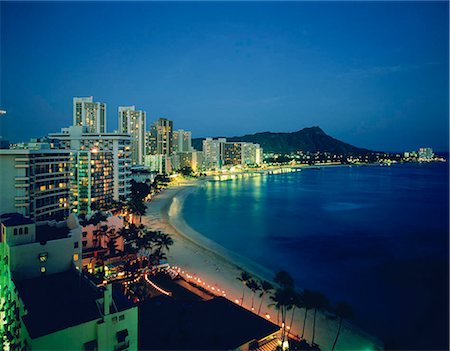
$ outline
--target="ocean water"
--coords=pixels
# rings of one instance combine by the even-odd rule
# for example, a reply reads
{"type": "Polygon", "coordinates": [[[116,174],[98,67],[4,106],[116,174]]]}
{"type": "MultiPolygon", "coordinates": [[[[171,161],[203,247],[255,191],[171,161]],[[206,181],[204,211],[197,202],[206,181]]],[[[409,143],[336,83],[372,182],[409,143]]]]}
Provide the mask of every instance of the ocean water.
{"type": "Polygon", "coordinates": [[[388,349],[448,349],[448,289],[449,179],[448,164],[435,163],[431,164],[408,164],[387,166],[331,167],[318,170],[307,169],[299,172],[206,183],[186,198],[182,214],[187,223],[194,229],[228,249],[245,256],[273,270],[286,269],[294,276],[297,286],[322,291],[333,302],[344,300],[351,304],[356,315],[356,324],[382,339],[388,349]]]}

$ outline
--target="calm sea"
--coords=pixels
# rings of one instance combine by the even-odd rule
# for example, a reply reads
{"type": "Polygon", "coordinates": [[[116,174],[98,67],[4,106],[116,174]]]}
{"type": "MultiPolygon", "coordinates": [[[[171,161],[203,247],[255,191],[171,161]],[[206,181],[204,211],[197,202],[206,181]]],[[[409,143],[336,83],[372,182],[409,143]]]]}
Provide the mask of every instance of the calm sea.
{"type": "Polygon", "coordinates": [[[210,182],[187,197],[182,214],[189,225],[212,240],[273,270],[286,269],[294,276],[297,286],[319,290],[324,293],[334,302],[344,300],[350,303],[355,311],[357,324],[381,338],[389,349],[448,349],[448,288],[449,180],[448,163],[383,166],[338,167],[259,177],[243,178],[222,182],[210,182]]]}

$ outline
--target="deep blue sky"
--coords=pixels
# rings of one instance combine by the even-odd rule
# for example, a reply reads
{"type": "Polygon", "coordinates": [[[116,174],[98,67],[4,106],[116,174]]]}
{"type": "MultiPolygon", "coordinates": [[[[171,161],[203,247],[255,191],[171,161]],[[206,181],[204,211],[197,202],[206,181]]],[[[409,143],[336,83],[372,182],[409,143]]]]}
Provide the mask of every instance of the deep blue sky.
{"type": "Polygon", "coordinates": [[[172,2],[102,3],[87,2],[11,3],[1,2],[1,106],[9,111],[1,123],[1,135],[15,141],[43,135],[69,125],[72,120],[72,96],[91,96],[108,104],[108,130],[117,129],[117,106],[133,104],[147,111],[149,122],[161,117],[173,118],[175,127],[192,130],[194,136],[230,136],[261,131],[293,131],[318,124],[331,136],[362,147],[391,151],[430,146],[437,150],[448,150],[448,2],[327,2],[176,3],[172,2]]]}

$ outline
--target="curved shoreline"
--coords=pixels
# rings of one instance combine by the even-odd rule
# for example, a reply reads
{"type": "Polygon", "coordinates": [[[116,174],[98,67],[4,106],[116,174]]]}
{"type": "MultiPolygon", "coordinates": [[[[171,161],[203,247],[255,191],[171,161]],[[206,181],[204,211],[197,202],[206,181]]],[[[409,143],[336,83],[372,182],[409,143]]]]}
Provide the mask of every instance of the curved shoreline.
{"type": "MultiPolygon", "coordinates": [[[[143,223],[153,230],[159,230],[175,236],[175,243],[168,256],[171,263],[200,278],[209,285],[225,290],[228,298],[233,301],[241,299],[243,291],[241,282],[236,279],[240,273],[244,269],[256,277],[272,281],[275,272],[227,249],[193,229],[186,223],[181,213],[184,202],[188,195],[210,179],[192,181],[186,181],[179,185],[169,187],[155,197],[153,201],[147,204],[148,213],[143,219],[143,223]]],[[[338,348],[343,350],[382,349],[382,343],[376,338],[360,330],[353,325],[348,325],[342,330],[338,348]]],[[[323,350],[331,349],[337,328],[336,321],[330,319],[324,314],[317,314],[316,340],[323,350]]],[[[303,323],[303,311],[296,313],[292,329],[294,334],[299,334],[303,323]]],[[[268,301],[264,301],[261,315],[269,313],[275,323],[277,315],[274,309],[267,306],[268,301]]],[[[310,341],[312,320],[312,313],[308,313],[305,337],[310,341]]],[[[250,291],[245,289],[244,307],[250,309],[250,291]]],[[[255,311],[259,307],[260,299],[255,295],[255,311]]]]}

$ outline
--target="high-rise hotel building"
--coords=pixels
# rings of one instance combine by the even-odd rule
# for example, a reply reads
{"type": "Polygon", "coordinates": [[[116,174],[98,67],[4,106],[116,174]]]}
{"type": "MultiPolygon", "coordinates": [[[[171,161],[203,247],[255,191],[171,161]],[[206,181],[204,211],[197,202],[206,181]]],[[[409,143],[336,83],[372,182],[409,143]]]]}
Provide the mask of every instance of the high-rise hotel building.
{"type": "Polygon", "coordinates": [[[144,157],[146,154],[146,112],[141,110],[136,110],[134,106],[121,106],[118,108],[119,120],[119,133],[127,133],[131,135],[131,156],[133,165],[144,164],[144,157]]]}
{"type": "Polygon", "coordinates": [[[72,162],[75,166],[72,171],[71,192],[71,203],[73,212],[83,214],[88,214],[95,210],[106,208],[112,203],[114,191],[113,183],[114,179],[113,174],[113,155],[111,151],[101,151],[96,146],[88,150],[77,151],[73,156],[72,162]]]}
{"type": "Polygon", "coordinates": [[[84,126],[88,128],[88,132],[93,133],[106,133],[106,104],[102,102],[94,102],[92,96],[90,97],[73,97],[73,126],[84,126]]]}
{"type": "Polygon", "coordinates": [[[203,161],[205,169],[218,169],[222,167],[224,163],[224,146],[226,142],[226,138],[219,138],[215,140],[211,138],[206,138],[203,142],[203,161]]]}
{"type": "Polygon", "coordinates": [[[0,193],[0,214],[4,213],[17,212],[39,222],[50,219],[65,218],[69,213],[70,167],[71,151],[67,150],[50,149],[49,144],[41,143],[35,143],[32,148],[14,149],[0,149],[0,168],[1,172],[0,193]]]}
{"type": "Polygon", "coordinates": [[[188,152],[193,151],[191,139],[192,139],[191,132],[180,129],[178,130],[173,132],[173,152],[188,152]]]}
{"type": "Polygon", "coordinates": [[[154,124],[155,128],[153,129],[156,133],[156,154],[170,156],[173,151],[173,121],[163,118],[159,118],[154,124]]]}
{"type": "MultiPolygon", "coordinates": [[[[89,133],[86,127],[72,126],[67,128],[63,128],[60,133],[50,133],[49,138],[58,139],[62,148],[77,151],[79,155],[76,165],[80,159],[82,163],[88,156],[95,170],[97,163],[101,166],[101,162],[105,162],[105,168],[101,167],[96,170],[103,176],[112,178],[112,196],[114,200],[125,200],[130,193],[131,161],[131,135],[123,133],[89,133]],[[109,159],[111,162],[112,172],[109,171],[109,159]]],[[[104,193],[105,198],[109,197],[108,192],[104,193]]],[[[99,185],[96,180],[93,184],[99,185]]],[[[94,169],[90,167],[90,172],[94,169]]]]}
{"type": "Polygon", "coordinates": [[[257,165],[262,163],[263,156],[262,158],[263,151],[259,144],[256,144],[248,142],[227,142],[225,138],[211,139],[213,138],[206,138],[203,142],[203,164],[206,169],[219,169],[224,166],[243,165],[257,165]]]}

